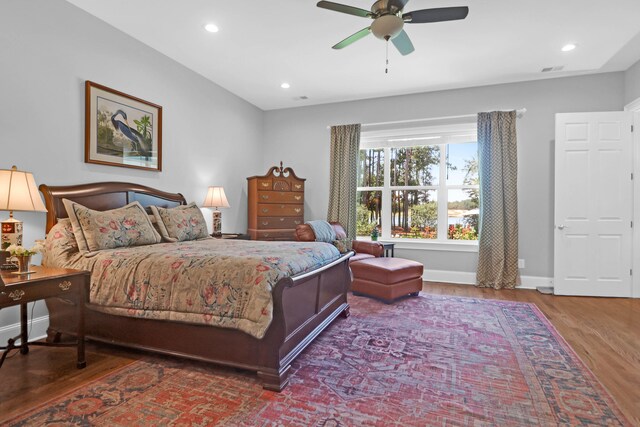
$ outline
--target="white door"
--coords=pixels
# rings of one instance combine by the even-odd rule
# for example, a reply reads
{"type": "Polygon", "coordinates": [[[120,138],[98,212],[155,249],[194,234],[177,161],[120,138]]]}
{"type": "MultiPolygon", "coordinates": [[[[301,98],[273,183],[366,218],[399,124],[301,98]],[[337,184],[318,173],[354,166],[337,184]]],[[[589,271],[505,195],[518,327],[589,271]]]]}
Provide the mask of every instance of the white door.
{"type": "Polygon", "coordinates": [[[554,294],[559,295],[580,295],[631,297],[632,233],[632,174],[631,114],[627,112],[603,112],[599,113],[565,113],[556,115],[555,183],[554,294]]]}

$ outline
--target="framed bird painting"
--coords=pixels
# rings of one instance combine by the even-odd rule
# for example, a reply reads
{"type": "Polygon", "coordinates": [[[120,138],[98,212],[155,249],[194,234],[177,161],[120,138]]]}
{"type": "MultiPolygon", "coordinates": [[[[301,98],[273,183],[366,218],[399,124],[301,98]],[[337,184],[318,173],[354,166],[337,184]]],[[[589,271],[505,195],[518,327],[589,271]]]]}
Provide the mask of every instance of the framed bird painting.
{"type": "Polygon", "coordinates": [[[86,98],[85,150],[85,162],[106,165],[117,166],[156,171],[162,171],[162,107],[152,103],[93,82],[87,80],[85,84],[86,98]]]}

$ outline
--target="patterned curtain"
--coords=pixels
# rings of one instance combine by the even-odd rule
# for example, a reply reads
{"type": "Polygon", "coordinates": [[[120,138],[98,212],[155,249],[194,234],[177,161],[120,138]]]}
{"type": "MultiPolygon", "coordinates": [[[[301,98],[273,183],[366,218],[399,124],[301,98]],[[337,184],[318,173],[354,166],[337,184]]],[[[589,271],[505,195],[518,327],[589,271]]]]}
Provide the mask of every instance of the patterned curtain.
{"type": "Polygon", "coordinates": [[[477,275],[478,286],[498,289],[515,287],[518,273],[517,162],[516,119],[516,111],[478,113],[478,144],[480,212],[479,229],[479,255],[477,275]]]}
{"type": "Polygon", "coordinates": [[[336,221],[341,223],[345,229],[349,239],[355,239],[356,233],[356,199],[358,155],[360,143],[360,124],[331,126],[330,174],[330,182],[329,205],[327,217],[328,221],[336,221]]]}

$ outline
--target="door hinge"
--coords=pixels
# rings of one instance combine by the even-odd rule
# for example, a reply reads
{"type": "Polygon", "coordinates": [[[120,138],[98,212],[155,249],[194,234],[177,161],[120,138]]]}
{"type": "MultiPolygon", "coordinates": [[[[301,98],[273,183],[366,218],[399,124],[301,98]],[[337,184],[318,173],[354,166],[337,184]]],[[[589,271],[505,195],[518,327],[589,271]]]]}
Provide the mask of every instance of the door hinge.
{"type": "Polygon", "coordinates": [[[633,272],[632,268],[631,270],[630,268],[630,274],[632,277],[633,272]]]}
{"type": "Polygon", "coordinates": [[[633,221],[630,222],[631,228],[633,228],[633,221]]]}
{"type": "Polygon", "coordinates": [[[635,179],[634,178],[634,174],[632,172],[631,174],[631,180],[635,179]]]}
{"type": "Polygon", "coordinates": [[[631,132],[634,132],[634,125],[631,125],[631,132]]]}

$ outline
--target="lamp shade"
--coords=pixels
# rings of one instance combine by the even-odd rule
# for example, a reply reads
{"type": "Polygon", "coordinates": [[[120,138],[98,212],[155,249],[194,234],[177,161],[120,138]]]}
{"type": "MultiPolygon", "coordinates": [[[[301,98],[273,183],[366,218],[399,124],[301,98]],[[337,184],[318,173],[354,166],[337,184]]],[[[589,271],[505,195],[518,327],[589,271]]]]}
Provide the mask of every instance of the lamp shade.
{"type": "Polygon", "coordinates": [[[223,187],[219,186],[211,186],[208,188],[208,192],[202,206],[205,207],[215,207],[213,208],[226,207],[224,208],[230,207],[224,191],[223,187]]]}
{"type": "Polygon", "coordinates": [[[46,212],[47,210],[41,198],[32,173],[18,170],[15,165],[9,170],[0,170],[0,210],[7,211],[35,211],[46,212]]]}

